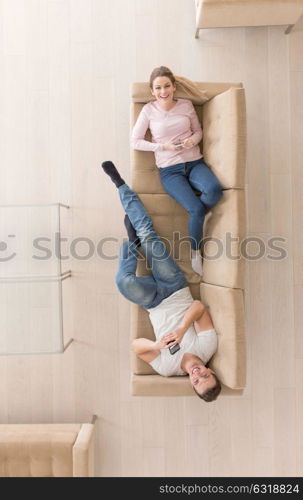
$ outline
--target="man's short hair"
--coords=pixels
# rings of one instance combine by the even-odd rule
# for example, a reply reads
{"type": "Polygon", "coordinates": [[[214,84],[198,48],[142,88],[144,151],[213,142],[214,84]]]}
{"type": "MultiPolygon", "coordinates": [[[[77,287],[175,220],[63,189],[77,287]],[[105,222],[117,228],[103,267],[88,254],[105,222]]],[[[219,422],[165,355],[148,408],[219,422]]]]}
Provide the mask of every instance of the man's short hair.
{"type": "Polygon", "coordinates": [[[211,388],[206,391],[201,395],[196,391],[195,387],[193,387],[197,395],[206,402],[211,402],[217,399],[217,398],[221,391],[221,385],[220,381],[217,376],[213,373],[213,377],[215,378],[216,384],[215,386],[211,388]]]}

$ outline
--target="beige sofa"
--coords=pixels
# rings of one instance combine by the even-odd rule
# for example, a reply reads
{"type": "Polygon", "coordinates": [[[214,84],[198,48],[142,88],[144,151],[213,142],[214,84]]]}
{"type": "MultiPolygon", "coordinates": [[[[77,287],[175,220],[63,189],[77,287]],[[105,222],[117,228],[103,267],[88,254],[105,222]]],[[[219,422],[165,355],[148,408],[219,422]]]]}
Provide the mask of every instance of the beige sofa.
{"type": "MultiPolygon", "coordinates": [[[[184,208],[166,194],[161,184],[153,153],[131,150],[132,174],[132,187],[139,195],[146,208],[152,217],[155,228],[162,237],[185,273],[194,297],[199,298],[209,307],[219,339],[218,350],[209,364],[218,374],[223,384],[222,394],[234,395],[241,394],[245,386],[246,372],[244,298],[244,263],[240,253],[240,243],[245,235],[245,206],[244,187],[246,134],[245,95],[242,83],[198,83],[200,89],[206,91],[209,100],[192,99],[194,105],[203,127],[203,150],[204,158],[217,176],[224,189],[223,198],[205,218],[204,236],[211,240],[204,246],[204,270],[203,281],[191,268],[189,244],[181,240],[187,236],[187,225],[188,215],[184,208]],[[227,232],[234,240],[231,246],[232,256],[239,255],[239,259],[230,259],[225,249],[227,232]],[[211,246],[215,244],[224,247],[221,256],[214,260],[211,246]]],[[[132,352],[132,366],[131,389],[133,395],[148,396],[174,396],[194,395],[186,377],[163,377],[155,373],[151,366],[139,359],[132,352]]],[[[131,339],[142,337],[155,338],[148,314],[144,309],[132,304],[131,309],[131,339]]],[[[143,105],[151,99],[148,83],[134,83],[132,89],[131,124],[132,128],[143,105]]],[[[140,260],[138,266],[138,275],[144,275],[149,273],[144,261],[140,260]]],[[[177,86],[176,97],[190,98],[180,91],[177,86]]],[[[150,139],[149,130],[145,138],[150,139]]]]}
{"type": "Polygon", "coordinates": [[[85,477],[94,476],[94,423],[88,423],[80,424],[76,423],[65,423],[61,424],[0,424],[0,477],[85,477]]]}
{"type": "Polygon", "coordinates": [[[196,14],[196,38],[198,38],[200,29],[216,28],[223,27],[236,27],[289,25],[285,32],[287,35],[303,13],[303,0],[195,0],[196,14]]]}

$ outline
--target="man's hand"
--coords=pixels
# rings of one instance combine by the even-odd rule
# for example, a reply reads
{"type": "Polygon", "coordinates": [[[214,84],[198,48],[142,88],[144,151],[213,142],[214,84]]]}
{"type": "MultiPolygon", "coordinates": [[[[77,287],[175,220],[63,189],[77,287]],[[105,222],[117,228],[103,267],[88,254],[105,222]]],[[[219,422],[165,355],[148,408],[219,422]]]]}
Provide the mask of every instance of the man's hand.
{"type": "Polygon", "coordinates": [[[180,327],[162,337],[162,340],[166,342],[166,344],[169,343],[169,347],[171,347],[177,344],[180,344],[186,331],[186,329],[180,327]]]}
{"type": "Polygon", "coordinates": [[[154,345],[154,349],[157,350],[167,349],[169,346],[167,344],[167,340],[166,342],[163,336],[162,338],[156,341],[155,341],[154,345]]]}

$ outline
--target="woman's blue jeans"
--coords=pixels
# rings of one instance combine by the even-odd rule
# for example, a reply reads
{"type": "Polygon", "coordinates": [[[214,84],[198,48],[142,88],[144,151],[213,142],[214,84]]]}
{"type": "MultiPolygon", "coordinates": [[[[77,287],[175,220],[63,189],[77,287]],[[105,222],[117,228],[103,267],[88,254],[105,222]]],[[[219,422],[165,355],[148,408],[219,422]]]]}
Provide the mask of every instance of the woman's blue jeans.
{"type": "Polygon", "coordinates": [[[216,204],[220,199],[222,195],[222,188],[219,181],[208,166],[204,162],[202,158],[197,160],[162,168],[159,169],[161,182],[167,193],[185,208],[189,214],[188,229],[192,249],[199,250],[203,233],[203,225],[206,212],[216,204]],[[193,188],[201,192],[200,196],[195,195],[193,188]]]}
{"type": "Polygon", "coordinates": [[[169,254],[164,243],[163,243],[153,227],[152,221],[145,208],[138,196],[128,185],[125,184],[119,187],[119,194],[123,207],[136,231],[139,238],[149,266],[152,270],[152,275],[139,277],[136,274],[138,251],[134,244],[128,241],[123,243],[120,250],[119,263],[119,267],[116,278],[116,283],[120,292],[129,300],[147,309],[155,307],[166,298],[178,290],[187,286],[188,284],[183,272],[169,254]]]}

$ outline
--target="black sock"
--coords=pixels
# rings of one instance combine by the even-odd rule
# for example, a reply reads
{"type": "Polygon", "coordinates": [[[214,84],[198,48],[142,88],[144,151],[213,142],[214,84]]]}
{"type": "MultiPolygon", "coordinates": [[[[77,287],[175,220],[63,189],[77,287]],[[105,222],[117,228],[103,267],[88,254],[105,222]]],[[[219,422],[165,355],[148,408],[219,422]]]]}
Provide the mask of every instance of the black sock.
{"type": "Polygon", "coordinates": [[[102,163],[102,167],[105,172],[109,176],[116,186],[118,189],[121,185],[125,184],[125,182],[121,177],[119,173],[114,164],[110,161],[106,161],[102,163]]]}
{"type": "Polygon", "coordinates": [[[136,231],[131,222],[127,214],[126,213],[124,220],[124,224],[126,228],[128,235],[129,241],[134,243],[137,247],[140,246],[140,240],[138,236],[137,235],[136,231]]]}

